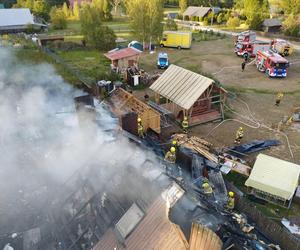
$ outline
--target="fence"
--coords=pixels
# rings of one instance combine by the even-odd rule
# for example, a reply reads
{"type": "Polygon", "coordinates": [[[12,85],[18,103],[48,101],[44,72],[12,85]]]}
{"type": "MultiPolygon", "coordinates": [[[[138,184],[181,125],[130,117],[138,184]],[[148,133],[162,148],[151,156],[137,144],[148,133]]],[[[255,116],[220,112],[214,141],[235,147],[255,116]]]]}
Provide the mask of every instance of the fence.
{"type": "Polygon", "coordinates": [[[246,214],[251,220],[255,221],[257,228],[261,231],[270,239],[275,243],[280,245],[281,249],[286,250],[300,250],[300,239],[292,234],[286,229],[275,222],[268,218],[261,212],[252,204],[243,197],[239,197],[237,200],[236,208],[241,212],[246,214]]]}

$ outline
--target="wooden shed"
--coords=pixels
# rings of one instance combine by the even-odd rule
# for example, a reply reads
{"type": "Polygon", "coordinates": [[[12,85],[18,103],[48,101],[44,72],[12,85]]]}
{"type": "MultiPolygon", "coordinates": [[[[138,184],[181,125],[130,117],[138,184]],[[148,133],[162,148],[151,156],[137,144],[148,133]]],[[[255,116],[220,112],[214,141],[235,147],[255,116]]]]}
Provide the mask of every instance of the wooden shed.
{"type": "Polygon", "coordinates": [[[183,117],[187,116],[189,121],[189,125],[194,125],[224,118],[223,109],[227,91],[219,86],[211,79],[175,65],[171,65],[149,88],[155,92],[156,103],[160,105],[174,114],[176,120],[182,121],[183,117]]]}
{"type": "Polygon", "coordinates": [[[111,67],[118,72],[121,72],[125,70],[129,67],[134,67],[138,68],[139,55],[142,53],[141,51],[131,47],[120,49],[115,49],[108,52],[103,55],[110,60],[111,60],[111,67]]]}
{"type": "MultiPolygon", "coordinates": [[[[110,103],[112,104],[112,112],[116,114],[123,122],[127,122],[131,124],[124,124],[121,126],[133,127],[137,135],[137,117],[140,117],[142,119],[142,123],[146,132],[149,128],[158,134],[160,134],[161,130],[160,121],[160,114],[145,103],[141,101],[128,92],[121,88],[117,88],[113,93],[110,99],[110,103]],[[128,114],[135,113],[136,115],[133,120],[129,118],[129,120],[122,119],[128,114]]],[[[131,132],[132,130],[128,131],[131,132]]]]}

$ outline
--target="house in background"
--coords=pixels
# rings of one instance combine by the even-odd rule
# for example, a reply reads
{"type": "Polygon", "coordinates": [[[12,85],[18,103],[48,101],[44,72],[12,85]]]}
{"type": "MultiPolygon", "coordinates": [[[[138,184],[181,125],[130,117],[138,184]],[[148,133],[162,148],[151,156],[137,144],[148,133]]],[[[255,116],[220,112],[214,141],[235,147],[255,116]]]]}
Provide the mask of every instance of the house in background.
{"type": "Polygon", "coordinates": [[[149,87],[155,94],[156,103],[173,114],[176,120],[180,122],[182,121],[184,116],[187,116],[189,121],[189,125],[195,125],[216,120],[224,119],[223,108],[227,92],[223,88],[219,86],[211,79],[191,71],[175,65],[170,65],[168,69],[149,87]]]}
{"type": "Polygon", "coordinates": [[[280,32],[280,31],[282,27],[282,22],[278,19],[273,18],[271,19],[265,19],[262,24],[263,31],[268,32],[280,32]]]}
{"type": "Polygon", "coordinates": [[[23,32],[27,30],[29,25],[33,25],[36,29],[41,29],[47,27],[47,25],[35,22],[34,17],[31,13],[29,9],[25,8],[20,8],[18,9],[0,9],[0,34],[14,33],[23,32]]]}
{"type": "Polygon", "coordinates": [[[176,19],[178,15],[178,13],[176,12],[171,12],[167,13],[167,18],[170,19],[176,19]]]}
{"type": "Polygon", "coordinates": [[[199,19],[199,20],[204,18],[205,17],[212,11],[212,8],[210,7],[205,7],[189,6],[185,11],[183,14],[183,19],[186,20],[193,20],[194,17],[198,17],[199,19]]]}

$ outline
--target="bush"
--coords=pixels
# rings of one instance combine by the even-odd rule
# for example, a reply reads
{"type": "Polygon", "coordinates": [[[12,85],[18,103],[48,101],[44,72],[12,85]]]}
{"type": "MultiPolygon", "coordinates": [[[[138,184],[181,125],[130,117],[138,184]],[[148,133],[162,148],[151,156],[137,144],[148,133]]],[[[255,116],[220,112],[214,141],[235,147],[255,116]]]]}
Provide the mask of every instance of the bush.
{"type": "Polygon", "coordinates": [[[65,29],[67,26],[67,22],[66,17],[62,9],[55,7],[53,7],[50,12],[50,17],[53,30],[54,29],[65,29]]]}
{"type": "Polygon", "coordinates": [[[299,31],[300,33],[300,15],[297,17],[292,14],[290,15],[289,15],[287,19],[284,21],[283,26],[284,30],[284,34],[290,36],[300,36],[299,31]]]}
{"type": "Polygon", "coordinates": [[[167,21],[165,25],[165,29],[168,30],[173,31],[177,31],[178,29],[177,23],[172,19],[167,19],[167,21]]]}
{"type": "Polygon", "coordinates": [[[219,15],[217,17],[217,23],[220,24],[223,22],[224,18],[224,14],[223,13],[219,13],[219,15]]]}
{"type": "Polygon", "coordinates": [[[208,18],[206,17],[204,17],[203,21],[203,25],[206,26],[208,25],[208,18]]]}
{"type": "Polygon", "coordinates": [[[239,26],[240,25],[240,21],[238,17],[230,17],[227,22],[227,26],[233,28],[235,28],[239,26]]]}

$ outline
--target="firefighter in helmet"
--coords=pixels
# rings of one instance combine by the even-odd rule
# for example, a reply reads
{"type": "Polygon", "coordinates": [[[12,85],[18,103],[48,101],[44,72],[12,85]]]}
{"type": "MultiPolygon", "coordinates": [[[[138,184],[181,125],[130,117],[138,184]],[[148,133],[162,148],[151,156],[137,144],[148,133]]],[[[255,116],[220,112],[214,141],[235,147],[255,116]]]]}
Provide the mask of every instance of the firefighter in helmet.
{"type": "Polygon", "coordinates": [[[233,210],[235,206],[235,203],[234,192],[230,191],[228,194],[229,198],[228,196],[228,202],[226,206],[227,209],[229,210],[233,210]]]}
{"type": "Polygon", "coordinates": [[[188,123],[188,119],[185,115],[184,118],[181,125],[182,125],[182,128],[185,134],[186,132],[187,134],[189,125],[188,123]]]}
{"type": "Polygon", "coordinates": [[[241,127],[237,130],[236,135],[235,142],[236,144],[240,144],[241,141],[244,135],[244,132],[242,127],[241,127]]]}
{"type": "Polygon", "coordinates": [[[280,103],[284,95],[282,92],[278,92],[276,96],[276,98],[275,105],[278,106],[279,106],[280,103]]]}
{"type": "Polygon", "coordinates": [[[168,152],[166,154],[164,159],[166,159],[164,160],[171,163],[175,163],[176,161],[176,148],[172,146],[168,152]]]}
{"type": "Polygon", "coordinates": [[[173,148],[174,146],[177,151],[178,145],[178,143],[176,139],[173,139],[171,143],[173,148]]]}
{"type": "Polygon", "coordinates": [[[144,127],[143,127],[141,118],[140,117],[137,119],[138,127],[138,133],[139,137],[144,138],[144,127]]]}
{"type": "Polygon", "coordinates": [[[207,179],[205,179],[202,185],[203,192],[207,195],[211,195],[213,192],[213,190],[207,179]]]}

